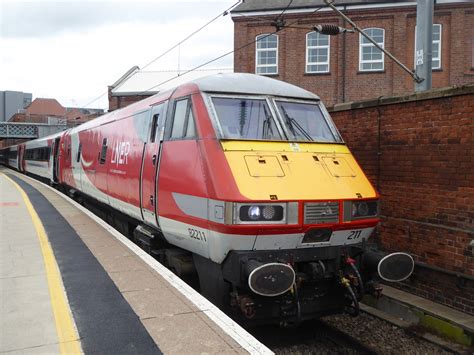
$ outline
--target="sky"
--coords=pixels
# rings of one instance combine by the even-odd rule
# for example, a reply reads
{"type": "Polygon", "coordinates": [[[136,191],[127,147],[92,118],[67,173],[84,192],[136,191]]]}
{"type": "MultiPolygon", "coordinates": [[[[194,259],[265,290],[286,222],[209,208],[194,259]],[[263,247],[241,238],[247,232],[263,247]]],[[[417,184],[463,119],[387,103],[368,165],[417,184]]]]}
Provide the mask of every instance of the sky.
{"type": "MultiPolygon", "coordinates": [[[[65,107],[108,107],[107,95],[91,103],[96,98],[107,91],[107,87],[120,78],[127,70],[136,65],[141,68],[191,33],[234,4],[237,0],[139,0],[135,1],[117,0],[64,0],[60,1],[42,0],[0,0],[0,90],[22,91],[32,93],[34,97],[56,98],[65,107]]],[[[149,66],[145,70],[163,70],[190,69],[233,49],[233,24],[231,16],[222,16],[176,49],[149,66]]],[[[209,68],[229,68],[233,66],[233,55],[229,56],[211,64],[209,68]]]]}

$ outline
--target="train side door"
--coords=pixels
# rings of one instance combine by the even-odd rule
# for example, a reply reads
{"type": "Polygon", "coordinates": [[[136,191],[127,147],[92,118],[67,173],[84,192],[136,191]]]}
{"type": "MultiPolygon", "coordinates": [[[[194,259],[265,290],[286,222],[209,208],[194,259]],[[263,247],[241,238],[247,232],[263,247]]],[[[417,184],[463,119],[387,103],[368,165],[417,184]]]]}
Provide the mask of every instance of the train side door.
{"type": "Polygon", "coordinates": [[[57,183],[59,179],[58,180],[59,172],[59,161],[60,141],[60,137],[56,138],[53,144],[53,175],[52,173],[53,178],[53,182],[57,183]]]}
{"type": "Polygon", "coordinates": [[[166,111],[166,102],[152,107],[152,122],[150,134],[145,145],[142,164],[140,200],[141,210],[143,220],[149,224],[158,226],[156,214],[157,210],[156,206],[157,198],[157,186],[156,182],[158,174],[159,166],[160,148],[163,136],[163,129],[166,111]]]}
{"type": "Polygon", "coordinates": [[[24,166],[24,145],[21,145],[21,143],[18,147],[18,156],[17,161],[18,167],[18,171],[23,172],[25,171],[24,166]]]}

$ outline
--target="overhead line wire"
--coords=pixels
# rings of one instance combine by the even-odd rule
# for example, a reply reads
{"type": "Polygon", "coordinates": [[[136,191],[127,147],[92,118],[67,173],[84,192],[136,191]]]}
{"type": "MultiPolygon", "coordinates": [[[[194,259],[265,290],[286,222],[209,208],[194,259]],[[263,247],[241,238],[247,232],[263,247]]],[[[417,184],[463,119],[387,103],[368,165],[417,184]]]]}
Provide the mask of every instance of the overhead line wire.
{"type": "MultiPolygon", "coordinates": [[[[251,45],[283,30],[288,27],[290,27],[297,23],[300,20],[296,20],[288,25],[286,25],[282,28],[269,33],[264,36],[247,43],[243,45],[236,49],[227,52],[219,56],[199,65],[180,74],[168,79],[153,86],[139,93],[138,95],[142,95],[159,86],[169,82],[179,77],[187,74],[205,66],[235,52],[239,51],[251,45]]],[[[321,6],[312,12],[314,13],[318,11],[325,6],[321,6]]]]}
{"type": "MultiPolygon", "coordinates": [[[[167,50],[156,57],[141,68],[140,70],[142,70],[149,66],[156,61],[161,58],[180,45],[195,35],[222,16],[226,16],[229,12],[229,11],[243,1],[239,0],[216,16],[196,30],[194,31],[179,42],[167,50]]],[[[106,91],[82,107],[86,107],[91,104],[98,100],[108,93],[108,91],[106,91]]]]}
{"type": "MultiPolygon", "coordinates": [[[[181,76],[188,74],[205,66],[223,58],[231,54],[241,50],[251,45],[283,30],[286,28],[291,27],[296,24],[300,20],[296,20],[287,25],[282,28],[277,28],[274,32],[269,33],[264,36],[249,42],[236,49],[227,52],[188,70],[184,71],[184,72],[157,84],[135,95],[141,95],[149,93],[149,91],[159,86],[167,83],[181,76]]],[[[319,7],[311,13],[315,13],[328,5],[324,5],[319,7]]],[[[286,9],[279,15],[281,16],[286,10],[286,9]]],[[[104,92],[99,98],[106,94],[104,92]]],[[[231,8],[235,6],[234,4],[231,8]]]]}
{"type": "Polygon", "coordinates": [[[293,1],[294,0],[290,0],[287,6],[280,14],[275,20],[276,21],[277,21],[282,18],[283,14],[288,10],[291,5],[293,1]]]}
{"type": "Polygon", "coordinates": [[[216,20],[222,16],[226,16],[231,9],[238,5],[241,1],[242,0],[239,0],[228,8],[219,14],[196,30],[194,31],[182,40],[161,54],[145,65],[141,68],[141,70],[145,69],[147,67],[180,45],[199,32],[216,20]]]}

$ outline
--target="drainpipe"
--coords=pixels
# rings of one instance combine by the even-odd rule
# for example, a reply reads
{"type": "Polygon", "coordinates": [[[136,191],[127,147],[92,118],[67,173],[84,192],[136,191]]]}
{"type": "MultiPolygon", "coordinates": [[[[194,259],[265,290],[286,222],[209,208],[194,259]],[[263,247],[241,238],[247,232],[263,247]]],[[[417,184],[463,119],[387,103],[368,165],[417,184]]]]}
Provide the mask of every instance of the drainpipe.
{"type": "MultiPolygon", "coordinates": [[[[343,35],[342,55],[343,60],[342,61],[342,102],[345,102],[345,93],[346,73],[346,32],[344,32],[343,35]]],[[[346,28],[346,21],[343,17],[343,28],[346,28]]],[[[346,10],[346,5],[344,5],[344,13],[346,10]]]]}

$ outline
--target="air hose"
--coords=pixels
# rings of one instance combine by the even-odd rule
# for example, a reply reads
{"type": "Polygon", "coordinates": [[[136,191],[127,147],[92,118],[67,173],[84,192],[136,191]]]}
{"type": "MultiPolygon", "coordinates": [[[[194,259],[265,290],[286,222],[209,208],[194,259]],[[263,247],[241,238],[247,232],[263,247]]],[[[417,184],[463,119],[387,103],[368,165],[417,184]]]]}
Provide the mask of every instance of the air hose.
{"type": "Polygon", "coordinates": [[[359,302],[355,293],[348,279],[344,277],[341,277],[340,282],[345,288],[347,290],[347,294],[346,294],[350,299],[351,302],[349,306],[346,307],[346,311],[350,316],[355,317],[359,315],[360,311],[360,309],[359,302]]]}
{"type": "Polygon", "coordinates": [[[300,304],[298,291],[297,289],[296,282],[293,286],[293,293],[295,298],[297,311],[297,323],[299,324],[301,321],[301,308],[300,304]]]}
{"type": "Polygon", "coordinates": [[[359,271],[355,263],[350,263],[350,265],[356,276],[358,280],[358,300],[360,301],[365,293],[365,291],[363,281],[359,271]]]}

